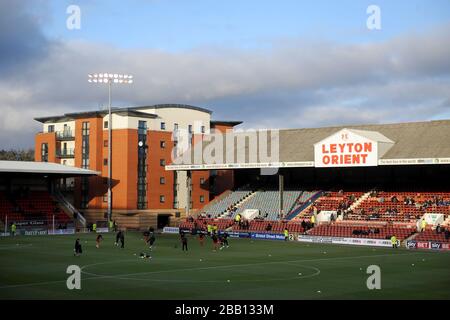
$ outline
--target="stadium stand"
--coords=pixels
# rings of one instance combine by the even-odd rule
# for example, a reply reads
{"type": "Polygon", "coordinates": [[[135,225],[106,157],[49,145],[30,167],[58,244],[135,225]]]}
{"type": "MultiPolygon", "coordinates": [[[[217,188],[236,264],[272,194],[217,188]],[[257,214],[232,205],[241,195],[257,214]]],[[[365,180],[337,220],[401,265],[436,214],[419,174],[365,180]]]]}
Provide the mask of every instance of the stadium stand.
{"type": "Polygon", "coordinates": [[[276,221],[258,220],[254,220],[250,222],[248,226],[243,225],[239,226],[240,225],[234,225],[232,229],[234,231],[250,231],[262,233],[269,232],[277,233],[281,233],[287,228],[289,232],[299,233],[303,233],[308,229],[302,225],[300,221],[276,221]]]}
{"type": "MultiPolygon", "coordinates": [[[[261,212],[259,217],[268,220],[275,220],[280,219],[279,214],[279,203],[280,199],[278,191],[258,189],[248,185],[230,193],[222,199],[202,209],[202,213],[211,218],[234,218],[238,213],[241,214],[248,209],[257,209],[261,212]]],[[[284,201],[283,206],[286,217],[291,213],[293,209],[304,204],[315,193],[310,191],[290,190],[288,191],[284,191],[284,201]]]]}
{"type": "Polygon", "coordinates": [[[290,231],[288,232],[302,233],[306,232],[309,227],[309,221],[305,221],[304,225],[301,221],[284,221],[276,220],[278,221],[262,220],[256,219],[248,222],[248,225],[244,222],[240,224],[235,223],[232,219],[218,219],[202,218],[200,217],[196,219],[192,218],[187,218],[180,226],[181,229],[186,230],[198,229],[206,232],[208,224],[213,225],[217,225],[219,231],[230,230],[228,231],[243,232],[248,232],[248,231],[264,233],[282,233],[286,227],[290,231]]]}
{"type": "Polygon", "coordinates": [[[419,241],[429,241],[444,242],[448,243],[450,242],[450,238],[448,232],[443,231],[439,233],[435,230],[425,230],[425,231],[418,234],[414,239],[414,240],[419,241]]]}
{"type": "Polygon", "coordinates": [[[10,220],[13,220],[18,221],[23,220],[23,218],[21,214],[17,212],[16,211],[14,206],[11,201],[9,201],[4,192],[0,192],[0,219],[1,221],[5,221],[5,217],[8,216],[10,220]]]}
{"type": "Polygon", "coordinates": [[[435,213],[450,214],[450,193],[440,192],[387,192],[381,191],[379,192],[373,192],[370,197],[360,203],[352,212],[347,215],[347,219],[354,220],[373,220],[399,222],[410,222],[418,220],[426,213],[435,213]]]}
{"type": "Polygon", "coordinates": [[[49,192],[43,191],[29,191],[19,190],[8,196],[4,192],[0,192],[0,219],[4,222],[7,215],[9,221],[39,220],[48,221],[52,221],[54,215],[56,223],[69,223],[71,220],[67,214],[59,208],[58,204],[52,197],[49,192]]]}
{"type": "Polygon", "coordinates": [[[339,215],[351,209],[350,208],[357,203],[359,199],[363,196],[364,192],[359,191],[355,192],[345,192],[341,190],[337,192],[331,191],[309,191],[308,194],[311,195],[308,202],[298,208],[295,208],[292,212],[290,218],[294,220],[305,219],[309,219],[314,214],[320,213],[322,211],[336,211],[338,215],[339,215]]]}
{"type": "Polygon", "coordinates": [[[317,197],[318,198],[323,193],[319,191],[303,191],[301,195],[298,199],[293,208],[288,214],[286,217],[289,220],[294,219],[292,220],[304,219],[306,215],[302,215],[303,212],[307,211],[306,209],[311,205],[313,204],[317,197]]]}
{"type": "Polygon", "coordinates": [[[206,212],[211,218],[215,218],[220,216],[224,214],[239,203],[244,200],[252,194],[252,192],[247,186],[237,190],[231,193],[224,198],[208,207],[206,212]]]}
{"type": "Polygon", "coordinates": [[[234,222],[230,219],[226,219],[206,218],[199,217],[196,219],[192,218],[187,218],[186,221],[185,221],[180,224],[180,228],[183,229],[190,229],[188,230],[196,229],[200,230],[205,231],[207,230],[207,226],[208,224],[213,225],[217,225],[218,229],[222,231],[232,226],[234,222]]]}
{"type": "Polygon", "coordinates": [[[389,239],[394,235],[401,241],[408,239],[413,239],[421,241],[434,241],[447,242],[445,228],[450,226],[450,192],[386,191],[364,190],[352,189],[352,191],[322,191],[318,190],[306,191],[295,190],[284,191],[284,200],[283,207],[286,214],[281,218],[279,214],[279,191],[246,185],[245,187],[229,193],[222,199],[211,206],[204,212],[210,219],[201,218],[189,218],[180,226],[185,229],[191,229],[195,228],[205,230],[208,223],[217,225],[220,231],[227,230],[237,232],[282,233],[285,228],[294,233],[307,234],[313,236],[383,239],[389,239]],[[417,222],[427,213],[437,213],[444,214],[444,221],[441,233],[429,230],[417,235],[417,222]],[[322,211],[336,211],[338,215],[335,220],[318,223],[312,229],[310,221],[312,215],[320,213],[322,211]],[[260,215],[249,221],[244,220],[240,223],[235,223],[234,218],[237,213],[241,214],[247,209],[259,209],[260,215]]]}
{"type": "Polygon", "coordinates": [[[313,212],[315,207],[317,210],[317,212],[324,211],[330,211],[345,210],[349,209],[352,204],[360,197],[365,193],[363,192],[346,192],[342,191],[336,192],[328,191],[324,192],[322,196],[314,202],[313,206],[309,208],[310,212],[313,212]]]}
{"type": "Polygon", "coordinates": [[[366,225],[360,225],[340,224],[336,223],[334,224],[320,225],[310,230],[308,234],[315,236],[340,237],[361,238],[384,239],[390,239],[394,235],[400,240],[404,240],[416,232],[416,229],[412,227],[396,227],[385,225],[376,225],[372,226],[366,225]]]}
{"type": "MultiPolygon", "coordinates": [[[[280,196],[278,191],[274,191],[258,190],[255,195],[250,198],[239,207],[237,211],[234,212],[233,217],[237,214],[242,214],[245,210],[250,209],[256,209],[260,210],[260,214],[264,219],[271,220],[275,220],[280,219],[279,214],[279,210],[280,196]]],[[[289,214],[294,205],[297,201],[302,193],[302,191],[296,190],[291,191],[284,191],[284,195],[283,210],[285,214],[289,214]]]]}

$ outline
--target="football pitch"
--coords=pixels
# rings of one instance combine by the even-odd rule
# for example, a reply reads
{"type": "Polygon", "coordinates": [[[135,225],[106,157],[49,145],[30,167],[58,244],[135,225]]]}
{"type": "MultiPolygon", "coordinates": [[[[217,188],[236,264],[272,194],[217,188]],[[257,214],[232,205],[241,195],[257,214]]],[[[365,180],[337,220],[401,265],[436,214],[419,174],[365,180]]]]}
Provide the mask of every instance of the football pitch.
{"type": "Polygon", "coordinates": [[[151,259],[139,259],[140,252],[149,252],[140,233],[127,232],[124,249],[114,246],[114,234],[106,234],[99,250],[95,248],[95,234],[83,234],[71,236],[47,236],[4,238],[0,240],[0,299],[221,299],[385,299],[450,299],[450,252],[411,251],[403,249],[379,248],[240,239],[229,239],[230,247],[213,253],[211,240],[206,239],[203,248],[195,237],[189,236],[189,252],[182,252],[178,235],[157,235],[151,259]],[[65,272],[70,264],[81,267],[81,290],[69,290],[65,284],[69,275],[65,272]],[[381,290],[369,290],[366,283],[369,275],[366,268],[375,264],[381,268],[381,290]],[[83,252],[81,257],[72,256],[76,236],[82,240],[83,252]]]}

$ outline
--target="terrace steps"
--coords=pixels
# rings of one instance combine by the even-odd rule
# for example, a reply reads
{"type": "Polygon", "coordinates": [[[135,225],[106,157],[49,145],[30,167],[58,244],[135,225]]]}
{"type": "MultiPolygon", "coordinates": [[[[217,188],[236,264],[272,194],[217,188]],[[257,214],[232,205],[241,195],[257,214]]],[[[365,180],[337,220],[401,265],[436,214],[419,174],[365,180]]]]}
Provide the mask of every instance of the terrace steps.
{"type": "Polygon", "coordinates": [[[198,213],[199,214],[203,212],[208,212],[208,211],[211,207],[225,198],[233,192],[230,190],[226,190],[218,196],[216,197],[200,210],[198,213]]]}
{"type": "Polygon", "coordinates": [[[351,205],[350,204],[349,210],[353,211],[358,208],[360,204],[364,201],[369,198],[372,191],[369,191],[364,194],[359,198],[351,205]]]}
{"type": "MultiPolygon", "coordinates": [[[[238,209],[245,203],[255,196],[257,192],[256,191],[252,191],[249,195],[240,201],[233,205],[235,207],[238,209]]],[[[218,216],[219,219],[226,218],[226,216],[230,213],[227,209],[226,211],[222,213],[222,214],[218,216]]]]}

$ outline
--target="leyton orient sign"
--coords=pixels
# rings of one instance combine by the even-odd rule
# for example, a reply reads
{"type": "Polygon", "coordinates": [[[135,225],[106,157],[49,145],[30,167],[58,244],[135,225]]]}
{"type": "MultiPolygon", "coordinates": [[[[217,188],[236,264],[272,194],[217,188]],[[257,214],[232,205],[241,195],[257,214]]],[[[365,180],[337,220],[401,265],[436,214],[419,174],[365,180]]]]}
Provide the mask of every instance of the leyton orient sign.
{"type": "Polygon", "coordinates": [[[323,168],[330,167],[357,167],[378,166],[378,142],[347,129],[343,129],[335,134],[319,142],[314,145],[315,161],[315,167],[319,167],[323,168]]]}

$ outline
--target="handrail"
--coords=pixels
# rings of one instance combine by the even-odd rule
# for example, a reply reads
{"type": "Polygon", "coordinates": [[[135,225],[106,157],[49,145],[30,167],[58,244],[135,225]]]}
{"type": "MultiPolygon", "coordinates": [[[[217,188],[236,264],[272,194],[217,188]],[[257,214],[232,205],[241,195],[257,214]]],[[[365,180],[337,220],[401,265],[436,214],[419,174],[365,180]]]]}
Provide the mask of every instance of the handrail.
{"type": "Polygon", "coordinates": [[[302,204],[288,214],[285,219],[290,220],[292,220],[293,219],[308,207],[315,202],[318,198],[322,196],[323,192],[324,191],[319,191],[314,194],[302,204]]]}
{"type": "Polygon", "coordinates": [[[78,221],[85,227],[87,222],[84,216],[67,200],[59,190],[56,190],[54,194],[59,201],[63,203],[66,208],[70,211],[72,215],[76,215],[78,221]]]}
{"type": "Polygon", "coordinates": [[[57,131],[56,134],[57,138],[74,138],[74,134],[71,129],[67,129],[62,131],[57,131]]]}
{"type": "Polygon", "coordinates": [[[74,156],[75,154],[75,152],[74,148],[69,148],[65,149],[64,148],[56,150],[56,154],[58,157],[63,156],[74,156]]]}

